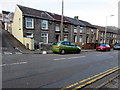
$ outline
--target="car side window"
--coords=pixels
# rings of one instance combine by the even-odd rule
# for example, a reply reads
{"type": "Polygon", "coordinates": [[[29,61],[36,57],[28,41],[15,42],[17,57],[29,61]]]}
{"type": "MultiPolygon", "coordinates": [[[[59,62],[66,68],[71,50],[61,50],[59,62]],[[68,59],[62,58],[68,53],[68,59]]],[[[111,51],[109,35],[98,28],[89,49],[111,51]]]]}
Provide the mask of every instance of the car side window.
{"type": "Polygon", "coordinates": [[[71,42],[70,41],[70,46],[75,46],[75,44],[71,42]]]}
{"type": "Polygon", "coordinates": [[[69,42],[62,42],[62,45],[65,45],[69,46],[69,42]]]}

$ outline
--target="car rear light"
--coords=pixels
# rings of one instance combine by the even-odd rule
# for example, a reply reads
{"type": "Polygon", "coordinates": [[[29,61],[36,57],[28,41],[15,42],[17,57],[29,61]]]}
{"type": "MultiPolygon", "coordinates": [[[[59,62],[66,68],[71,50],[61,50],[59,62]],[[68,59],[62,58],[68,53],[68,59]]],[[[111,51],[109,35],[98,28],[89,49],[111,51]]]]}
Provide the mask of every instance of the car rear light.
{"type": "Polygon", "coordinates": [[[60,46],[57,47],[60,48],[60,46]]]}

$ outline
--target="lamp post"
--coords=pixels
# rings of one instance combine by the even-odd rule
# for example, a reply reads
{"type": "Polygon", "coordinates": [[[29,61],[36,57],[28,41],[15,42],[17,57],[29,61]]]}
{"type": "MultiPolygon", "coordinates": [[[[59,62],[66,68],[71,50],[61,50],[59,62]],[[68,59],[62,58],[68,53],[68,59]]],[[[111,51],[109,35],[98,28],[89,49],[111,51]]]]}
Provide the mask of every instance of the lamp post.
{"type": "Polygon", "coordinates": [[[111,17],[115,15],[109,15],[111,16],[106,16],[106,21],[105,32],[104,43],[105,45],[106,43],[106,41],[107,37],[106,39],[107,27],[107,23],[108,17],[111,17]]]}
{"type": "Polygon", "coordinates": [[[63,41],[63,20],[64,8],[64,0],[62,0],[62,9],[61,22],[61,41],[63,41]]]}

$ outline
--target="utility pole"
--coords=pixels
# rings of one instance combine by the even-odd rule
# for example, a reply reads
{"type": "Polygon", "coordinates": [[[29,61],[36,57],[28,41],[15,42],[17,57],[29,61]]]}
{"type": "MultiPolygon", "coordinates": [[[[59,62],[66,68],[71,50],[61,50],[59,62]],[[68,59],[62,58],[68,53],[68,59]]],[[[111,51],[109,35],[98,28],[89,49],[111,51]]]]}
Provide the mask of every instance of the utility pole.
{"type": "Polygon", "coordinates": [[[64,8],[64,0],[62,0],[62,9],[61,22],[61,41],[63,41],[63,20],[64,8]]]}

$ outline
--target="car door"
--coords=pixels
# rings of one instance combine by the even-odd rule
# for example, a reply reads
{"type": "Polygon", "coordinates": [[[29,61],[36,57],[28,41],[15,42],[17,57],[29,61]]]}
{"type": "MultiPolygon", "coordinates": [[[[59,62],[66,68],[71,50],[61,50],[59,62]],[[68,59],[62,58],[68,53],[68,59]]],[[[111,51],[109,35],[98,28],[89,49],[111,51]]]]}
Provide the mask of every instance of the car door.
{"type": "Polygon", "coordinates": [[[63,42],[62,43],[62,50],[63,48],[66,52],[70,52],[71,45],[70,47],[69,42],[65,41],[63,42]]]}
{"type": "Polygon", "coordinates": [[[71,51],[72,52],[76,52],[77,49],[75,44],[72,42],[70,42],[71,49],[70,47],[71,51]]]}

